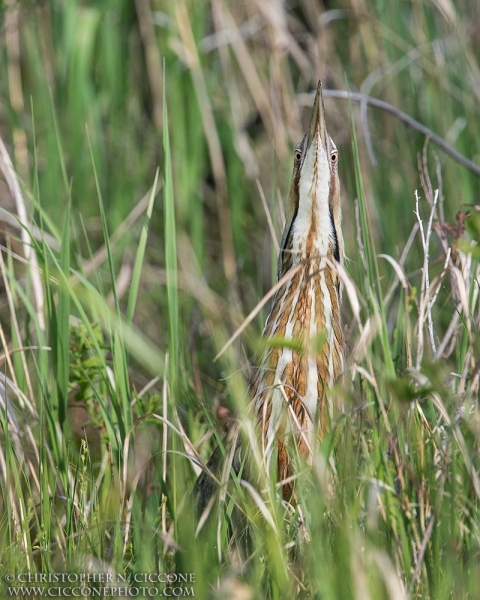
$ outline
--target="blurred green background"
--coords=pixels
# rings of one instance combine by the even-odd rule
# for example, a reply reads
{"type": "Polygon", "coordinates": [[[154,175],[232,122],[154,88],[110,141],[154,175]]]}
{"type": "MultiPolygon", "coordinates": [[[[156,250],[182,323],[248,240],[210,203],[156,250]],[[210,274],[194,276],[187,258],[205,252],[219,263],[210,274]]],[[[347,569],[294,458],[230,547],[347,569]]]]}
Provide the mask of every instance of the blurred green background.
{"type": "MultiPolygon", "coordinates": [[[[480,72],[478,64],[480,45],[480,7],[476,1],[348,1],[338,2],[296,1],[132,1],[72,2],[4,2],[3,7],[0,77],[0,133],[10,149],[21,178],[56,224],[61,222],[67,199],[54,124],[57,119],[77,230],[77,256],[89,256],[79,219],[83,221],[92,251],[104,242],[87,135],[92,149],[111,233],[118,227],[152,185],[156,167],[162,165],[162,97],[165,78],[172,152],[176,217],[179,231],[186,235],[199,268],[208,285],[246,315],[270,286],[276,258],[256,179],[261,183],[277,235],[281,236],[282,206],[288,194],[292,149],[302,134],[308,114],[305,96],[321,77],[324,88],[357,91],[391,102],[453,144],[463,154],[480,164],[480,72]]],[[[362,173],[377,249],[398,258],[414,225],[414,189],[420,189],[418,160],[425,138],[385,112],[370,107],[366,113],[376,164],[368,157],[358,104],[354,104],[362,173]]],[[[162,203],[156,202],[136,323],[157,342],[162,340],[165,310],[162,203]]],[[[355,281],[359,274],[355,248],[354,187],[348,101],[328,98],[325,102],[329,130],[339,149],[346,252],[354,261],[347,266],[355,281]]],[[[446,221],[454,224],[456,211],[478,202],[478,178],[431,145],[428,152],[433,184],[437,188],[433,152],[437,152],[442,173],[446,221]]],[[[213,349],[203,346],[201,317],[193,304],[184,297],[182,322],[207,372],[213,349]]],[[[131,245],[138,231],[134,225],[118,241],[113,252],[118,268],[131,257],[131,245]]]]}

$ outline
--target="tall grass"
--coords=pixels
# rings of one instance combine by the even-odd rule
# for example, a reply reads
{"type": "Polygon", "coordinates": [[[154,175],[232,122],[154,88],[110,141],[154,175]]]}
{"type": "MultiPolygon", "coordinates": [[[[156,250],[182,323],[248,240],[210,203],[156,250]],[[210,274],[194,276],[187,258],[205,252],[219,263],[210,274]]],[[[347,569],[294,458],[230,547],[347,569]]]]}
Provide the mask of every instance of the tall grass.
{"type": "Polygon", "coordinates": [[[265,2],[112,0],[107,3],[7,3],[2,9],[0,132],[15,166],[1,159],[2,223],[0,328],[2,371],[0,378],[0,562],[4,573],[105,572],[132,577],[140,573],[195,573],[194,594],[200,598],[478,598],[479,524],[478,331],[478,178],[385,112],[326,98],[327,126],[339,149],[347,262],[342,272],[347,361],[345,376],[331,392],[336,416],[310,467],[299,461],[295,508],[280,501],[275,476],[260,466],[256,488],[225,472],[223,494],[198,534],[191,493],[195,479],[226,429],[234,410],[251,436],[245,393],[247,367],[258,346],[267,304],[219,358],[213,360],[271,287],[276,253],[268,221],[280,237],[291,168],[291,150],[302,134],[311,91],[320,77],[325,88],[350,89],[386,100],[411,115],[479,164],[478,6],[466,1],[321,4],[304,0],[292,5],[265,2]],[[21,213],[14,178],[19,180],[28,211],[21,213]]]}

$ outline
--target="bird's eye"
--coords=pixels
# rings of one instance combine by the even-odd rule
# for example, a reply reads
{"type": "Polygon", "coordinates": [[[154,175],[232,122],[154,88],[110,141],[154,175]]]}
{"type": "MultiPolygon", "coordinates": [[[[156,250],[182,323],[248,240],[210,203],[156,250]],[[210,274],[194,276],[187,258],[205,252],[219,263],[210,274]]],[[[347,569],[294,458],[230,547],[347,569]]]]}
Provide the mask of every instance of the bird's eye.
{"type": "Polygon", "coordinates": [[[294,156],[295,162],[300,162],[300,161],[302,157],[302,152],[300,150],[296,149],[294,153],[294,156]]]}
{"type": "Polygon", "coordinates": [[[338,153],[337,151],[333,151],[331,154],[331,160],[332,164],[336,164],[338,159],[338,153]]]}

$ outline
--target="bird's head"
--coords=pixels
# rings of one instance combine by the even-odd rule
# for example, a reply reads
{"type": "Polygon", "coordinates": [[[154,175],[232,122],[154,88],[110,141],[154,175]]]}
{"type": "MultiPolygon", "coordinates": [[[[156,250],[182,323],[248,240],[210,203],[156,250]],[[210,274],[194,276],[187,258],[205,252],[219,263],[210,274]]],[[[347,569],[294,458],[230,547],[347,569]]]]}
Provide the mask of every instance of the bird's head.
{"type": "Polygon", "coordinates": [[[340,186],[338,174],[338,151],[326,128],[321,82],[319,80],[309,128],[296,147],[294,153],[294,162],[287,218],[281,244],[277,275],[279,280],[299,260],[307,260],[312,257],[327,256],[342,262],[344,250],[341,228],[340,186]]]}

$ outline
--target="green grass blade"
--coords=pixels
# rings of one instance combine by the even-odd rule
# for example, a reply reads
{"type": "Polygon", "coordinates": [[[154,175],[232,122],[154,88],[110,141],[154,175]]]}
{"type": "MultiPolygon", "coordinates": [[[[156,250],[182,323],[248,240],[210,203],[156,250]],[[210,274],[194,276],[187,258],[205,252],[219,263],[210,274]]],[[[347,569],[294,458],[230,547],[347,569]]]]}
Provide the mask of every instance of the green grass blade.
{"type": "Polygon", "coordinates": [[[157,169],[149,201],[136,255],[130,288],[126,315],[126,319],[128,323],[132,322],[138,295],[140,279],[145,252],[149,229],[157,187],[157,185],[159,174],[159,170],[157,169]]]}
{"type": "Polygon", "coordinates": [[[168,114],[165,91],[165,80],[164,82],[163,119],[164,177],[164,224],[165,246],[165,258],[167,289],[169,329],[169,342],[171,385],[174,388],[178,366],[178,296],[177,273],[176,230],[175,209],[171,155],[168,121],[168,114]]]}
{"type": "MultiPolygon", "coordinates": [[[[59,423],[62,428],[65,421],[68,398],[69,372],[69,347],[70,333],[69,328],[70,306],[70,296],[67,290],[61,285],[58,290],[58,306],[56,326],[56,341],[55,354],[57,361],[58,410],[58,417],[59,423]]],[[[60,269],[67,276],[70,269],[70,213],[71,201],[69,196],[65,213],[60,256],[60,269]]]]}
{"type": "MultiPolygon", "coordinates": [[[[70,335],[69,328],[70,306],[70,296],[61,286],[58,290],[58,304],[56,308],[51,301],[50,306],[51,321],[56,338],[52,342],[52,356],[56,370],[58,423],[62,429],[65,421],[68,398],[69,368],[69,343],[70,335]]],[[[71,188],[69,184],[66,170],[65,159],[58,123],[52,97],[51,98],[52,109],[59,160],[67,197],[62,230],[59,268],[67,276],[70,269],[70,226],[71,196],[71,188]]]]}
{"type": "Polygon", "coordinates": [[[110,243],[110,238],[108,230],[108,227],[104,204],[97,172],[95,159],[93,153],[93,149],[91,144],[89,135],[87,129],[87,134],[93,172],[97,194],[98,203],[103,231],[104,241],[107,252],[109,270],[113,296],[116,310],[119,317],[121,315],[120,306],[116,286],[115,268],[110,243]]]}

